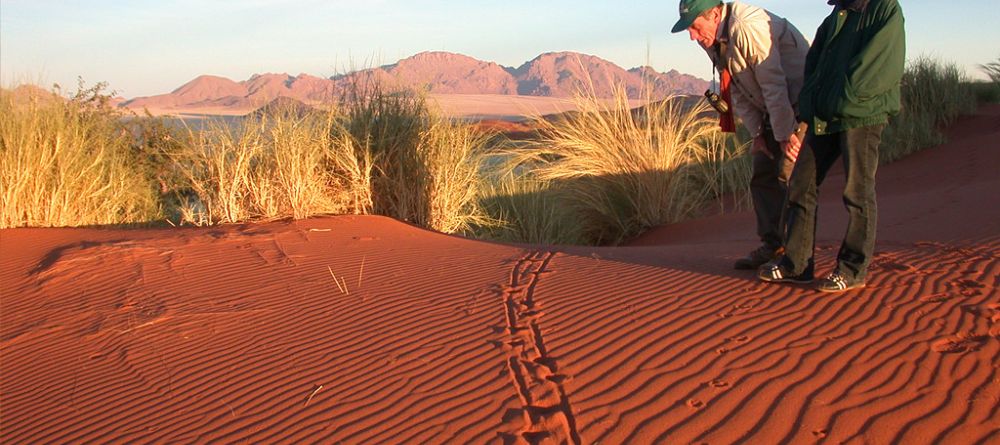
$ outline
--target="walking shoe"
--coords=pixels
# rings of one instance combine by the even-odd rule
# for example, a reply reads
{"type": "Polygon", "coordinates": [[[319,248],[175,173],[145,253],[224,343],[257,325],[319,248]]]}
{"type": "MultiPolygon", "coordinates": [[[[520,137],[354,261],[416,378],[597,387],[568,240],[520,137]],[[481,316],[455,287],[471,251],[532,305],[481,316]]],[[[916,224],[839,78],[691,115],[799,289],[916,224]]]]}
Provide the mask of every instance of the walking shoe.
{"type": "Polygon", "coordinates": [[[780,257],[766,263],[759,268],[757,274],[759,279],[766,282],[777,283],[793,283],[806,284],[811,283],[814,279],[813,273],[811,267],[807,268],[803,273],[796,275],[786,267],[783,264],[780,257]]]}
{"type": "Polygon", "coordinates": [[[758,268],[762,265],[776,258],[782,253],[783,249],[781,248],[774,248],[766,246],[762,246],[750,252],[746,257],[738,259],[734,264],[734,268],[738,270],[754,270],[758,268]]]}
{"type": "Polygon", "coordinates": [[[839,293],[854,289],[864,288],[865,284],[864,280],[850,280],[838,270],[836,270],[818,282],[817,286],[817,290],[828,293],[839,293]]]}

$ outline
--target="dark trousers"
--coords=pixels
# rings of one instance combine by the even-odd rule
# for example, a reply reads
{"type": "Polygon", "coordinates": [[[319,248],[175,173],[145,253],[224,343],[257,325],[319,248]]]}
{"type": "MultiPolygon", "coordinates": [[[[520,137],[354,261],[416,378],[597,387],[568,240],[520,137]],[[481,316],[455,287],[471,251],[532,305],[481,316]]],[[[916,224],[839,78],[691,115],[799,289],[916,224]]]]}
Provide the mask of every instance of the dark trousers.
{"type": "Polygon", "coordinates": [[[827,135],[808,135],[807,141],[810,148],[802,148],[789,184],[786,247],[784,260],[793,273],[799,274],[812,269],[816,229],[818,189],[837,158],[842,156],[847,180],[843,194],[843,201],[849,215],[847,231],[838,254],[837,263],[838,270],[848,278],[855,281],[864,280],[874,251],[877,216],[875,177],[879,159],[879,146],[884,125],[875,125],[827,135]]]}
{"type": "Polygon", "coordinates": [[[785,206],[786,188],[778,179],[780,168],[784,155],[779,143],[775,138],[772,131],[766,128],[763,134],[767,147],[774,159],[769,158],[765,155],[758,153],[752,156],[752,176],[750,186],[750,190],[757,221],[757,233],[764,245],[775,250],[782,246],[784,217],[783,213],[785,206]]]}

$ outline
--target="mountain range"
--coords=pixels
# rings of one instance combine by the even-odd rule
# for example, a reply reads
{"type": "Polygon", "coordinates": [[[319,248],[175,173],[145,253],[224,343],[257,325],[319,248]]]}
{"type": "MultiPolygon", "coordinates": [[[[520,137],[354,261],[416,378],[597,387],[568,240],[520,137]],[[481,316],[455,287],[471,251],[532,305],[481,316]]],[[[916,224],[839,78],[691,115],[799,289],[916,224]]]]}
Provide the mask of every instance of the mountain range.
{"type": "Polygon", "coordinates": [[[296,76],[285,74],[258,74],[239,82],[219,76],[202,75],[167,94],[135,98],[124,102],[123,106],[135,109],[147,108],[154,109],[245,108],[260,106],[280,97],[288,97],[307,103],[329,102],[337,97],[340,91],[353,84],[375,80],[389,86],[418,88],[433,94],[475,94],[556,97],[570,97],[581,91],[599,97],[614,97],[615,86],[622,86],[632,100],[644,98],[643,85],[649,89],[648,98],[659,99],[672,94],[699,94],[708,87],[708,81],[672,70],[664,73],[647,66],[627,70],[599,57],[571,52],[555,52],[542,54],[516,68],[506,67],[459,54],[444,52],[423,52],[393,64],[326,78],[303,74],[296,76]]]}

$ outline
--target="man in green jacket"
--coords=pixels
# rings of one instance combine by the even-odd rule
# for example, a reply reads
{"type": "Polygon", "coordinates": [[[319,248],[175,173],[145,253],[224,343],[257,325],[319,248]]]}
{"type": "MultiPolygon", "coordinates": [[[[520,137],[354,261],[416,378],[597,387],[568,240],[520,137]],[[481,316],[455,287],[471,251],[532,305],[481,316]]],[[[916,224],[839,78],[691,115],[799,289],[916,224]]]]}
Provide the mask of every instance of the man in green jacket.
{"type": "Polygon", "coordinates": [[[762,266],[758,272],[759,279],[770,282],[811,282],[813,278],[817,201],[817,189],[838,157],[843,157],[846,179],[843,200],[849,215],[847,231],[838,254],[836,269],[818,283],[818,291],[839,292],[864,287],[868,266],[873,256],[876,228],[875,178],[882,132],[890,117],[900,111],[900,84],[905,62],[904,16],[897,0],[829,0],[834,9],[821,25],[806,60],[805,83],[799,98],[799,118],[810,126],[806,142],[809,149],[802,150],[789,183],[789,203],[784,256],[762,266]]]}

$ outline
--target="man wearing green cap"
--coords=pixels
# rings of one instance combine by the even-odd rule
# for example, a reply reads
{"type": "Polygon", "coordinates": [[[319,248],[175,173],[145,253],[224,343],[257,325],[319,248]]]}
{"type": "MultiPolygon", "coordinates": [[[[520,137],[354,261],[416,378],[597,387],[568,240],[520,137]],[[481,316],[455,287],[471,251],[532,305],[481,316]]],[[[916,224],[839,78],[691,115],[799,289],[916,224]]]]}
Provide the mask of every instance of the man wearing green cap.
{"type": "Polygon", "coordinates": [[[779,173],[785,155],[794,160],[803,142],[796,133],[797,119],[797,101],[804,82],[803,73],[809,45],[803,35],[787,20],[760,8],[737,1],[727,4],[717,0],[680,0],[680,18],[671,30],[675,33],[687,30],[691,38],[700,44],[721,74],[722,98],[732,97],[731,108],[754,139],[751,149],[753,170],[751,182],[751,194],[757,219],[757,232],[763,245],[735,263],[737,269],[755,269],[779,255],[783,244],[783,216],[786,194],[785,186],[779,181],[779,173]]]}
{"type": "Polygon", "coordinates": [[[828,0],[835,8],[820,26],[806,62],[806,82],[800,97],[800,118],[810,125],[809,145],[797,162],[789,184],[786,248],[784,256],[761,267],[758,273],[760,280],[771,282],[805,282],[813,279],[817,200],[817,189],[836,160],[842,156],[846,177],[843,200],[849,216],[847,230],[838,254],[836,268],[818,283],[818,291],[839,292],[864,287],[867,270],[873,255],[876,227],[875,175],[878,163],[881,134],[890,116],[900,111],[900,86],[905,60],[904,16],[897,0],[828,0]]]}

